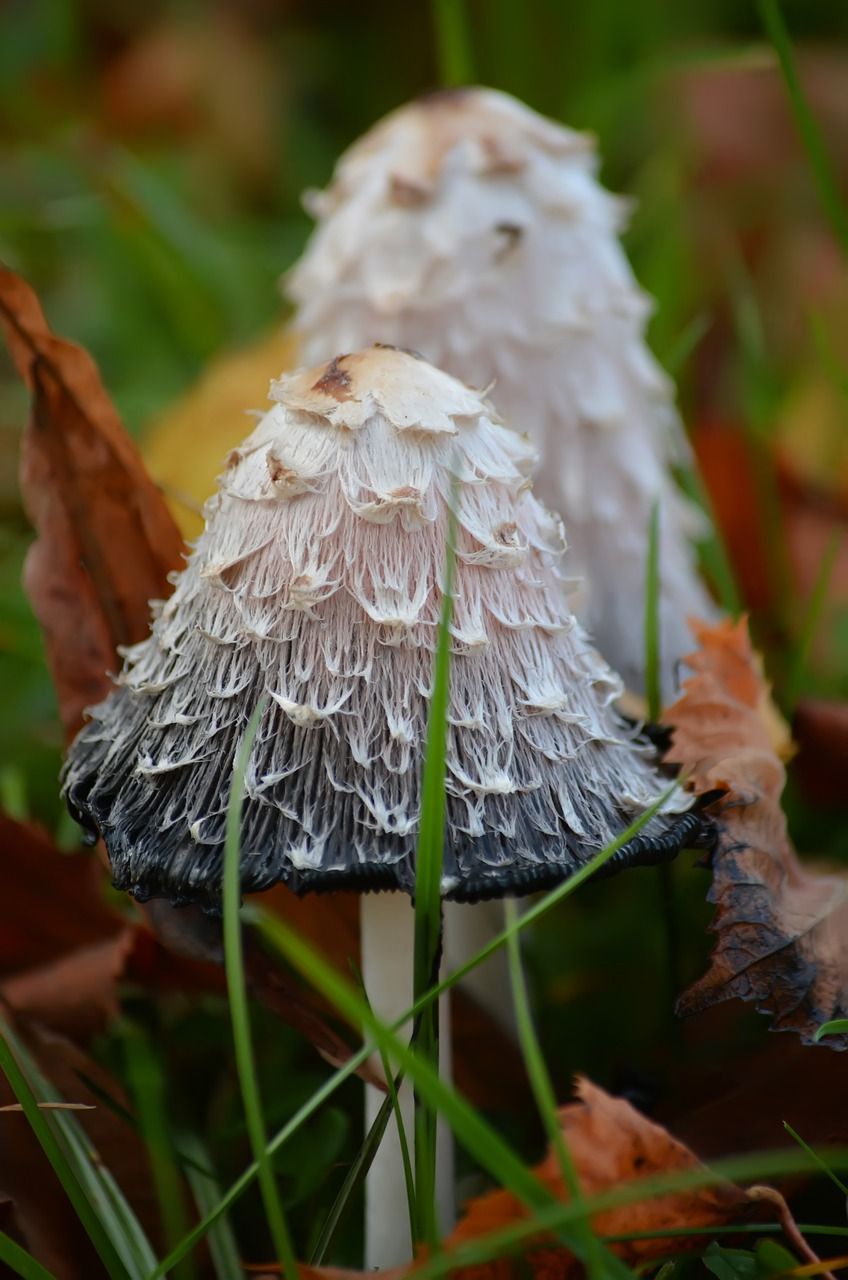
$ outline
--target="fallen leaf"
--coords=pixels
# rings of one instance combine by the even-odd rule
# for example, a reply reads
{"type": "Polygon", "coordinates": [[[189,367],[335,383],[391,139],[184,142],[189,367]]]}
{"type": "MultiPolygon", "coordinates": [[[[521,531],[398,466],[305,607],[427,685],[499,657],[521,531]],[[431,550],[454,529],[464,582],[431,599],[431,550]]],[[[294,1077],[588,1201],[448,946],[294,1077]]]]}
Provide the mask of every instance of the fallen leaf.
{"type": "Polygon", "coordinates": [[[106,904],[103,894],[104,871],[96,855],[89,851],[67,854],[61,852],[47,833],[35,824],[19,822],[0,813],[0,865],[2,869],[3,892],[0,896],[0,979],[50,961],[76,948],[100,941],[121,931],[124,923],[120,915],[106,904]]]}
{"type": "MultiPolygon", "coordinates": [[[[652,1195],[619,1207],[600,1210],[591,1216],[592,1231],[600,1238],[645,1233],[640,1239],[611,1241],[609,1248],[629,1266],[652,1264],[671,1254],[703,1249],[703,1238],[664,1235],[674,1229],[728,1226],[753,1218],[778,1221],[803,1258],[817,1265],[818,1260],[803,1240],[780,1193],[771,1188],[755,1187],[745,1190],[723,1180],[711,1185],[652,1195]]],[[[577,1173],[581,1194],[587,1199],[657,1175],[692,1172],[705,1168],[693,1153],[664,1128],[642,1115],[624,1099],[614,1097],[585,1078],[578,1078],[576,1090],[579,1100],[560,1109],[559,1121],[577,1173]]],[[[529,1274],[537,1280],[578,1280],[585,1270],[570,1251],[543,1234],[526,1243],[520,1255],[499,1257],[487,1263],[462,1266],[462,1248],[529,1218],[525,1205],[508,1191],[498,1190],[471,1201],[457,1227],[443,1243],[444,1254],[457,1257],[450,1274],[460,1280],[519,1280],[529,1274]]],[[[533,1172],[557,1200],[567,1203],[569,1198],[555,1154],[551,1151],[533,1172]]],[[[301,1280],[339,1280],[364,1274],[330,1267],[318,1268],[300,1266],[301,1280]]],[[[413,1279],[420,1262],[379,1272],[380,1280],[413,1279]]],[[[265,1277],[279,1273],[279,1268],[266,1265],[250,1268],[265,1277]]]]}
{"type": "Polygon", "coordinates": [[[51,333],[34,293],[22,278],[5,268],[0,269],[0,315],[11,354],[24,381],[33,393],[33,415],[23,443],[21,493],[39,537],[26,559],[25,586],[43,630],[67,739],[81,727],[84,708],[108,694],[117,647],[145,639],[150,625],[149,601],[168,595],[168,574],[181,565],[182,538],[102,385],[95,364],[82,348],[51,333]]]}
{"type": "MultiPolygon", "coordinates": [[[[702,1168],[694,1154],[664,1129],[639,1113],[626,1100],[613,1097],[585,1078],[577,1079],[578,1101],[560,1109],[559,1122],[576,1170],[582,1194],[587,1198],[648,1176],[702,1168]]],[[[594,1232],[601,1237],[633,1232],[656,1231],[657,1236],[613,1245],[613,1250],[629,1264],[653,1260],[686,1247],[699,1248],[699,1241],[661,1236],[663,1228],[715,1226],[736,1222],[751,1212],[751,1202],[744,1191],[724,1181],[712,1186],[670,1193],[599,1212],[591,1220],[594,1232]]],[[[470,1203],[462,1220],[446,1243],[446,1248],[477,1239],[527,1216],[523,1204],[507,1191],[496,1191],[470,1203]]],[[[541,1252],[531,1251],[529,1261],[535,1275],[568,1276],[580,1274],[581,1269],[569,1251],[547,1244],[541,1252]]],[[[558,1200],[569,1200],[555,1154],[551,1151],[535,1171],[540,1180],[558,1200]]],[[[504,1275],[512,1274],[513,1266],[506,1260],[504,1275]]]]}
{"type": "MultiPolygon", "coordinates": [[[[718,936],[709,971],[682,996],[677,1007],[681,1014],[696,1013],[720,1001],[736,998],[755,1002],[759,1011],[772,1015],[774,1030],[793,1030],[810,1044],[820,1023],[848,1015],[848,877],[821,873],[800,864],[792,848],[780,802],[786,770],[774,750],[764,712],[769,693],[758,658],[751,645],[746,619],[710,625],[692,624],[702,648],[685,660],[694,673],[684,684],[683,696],[664,714],[674,733],[668,760],[687,769],[697,794],[720,788],[727,793],[710,810],[717,828],[710,899],[717,907],[713,929],[718,936]]],[[[834,1036],[826,1042],[833,1048],[848,1048],[848,1036],[834,1036]]]]}

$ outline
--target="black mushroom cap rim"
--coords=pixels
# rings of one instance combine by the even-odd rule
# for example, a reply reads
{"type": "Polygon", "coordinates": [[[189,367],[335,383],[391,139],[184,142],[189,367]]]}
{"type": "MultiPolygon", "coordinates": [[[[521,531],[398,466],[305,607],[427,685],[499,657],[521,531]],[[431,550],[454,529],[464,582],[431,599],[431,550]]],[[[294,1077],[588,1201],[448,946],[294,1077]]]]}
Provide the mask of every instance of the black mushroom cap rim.
{"type": "MultiPolygon", "coordinates": [[[[276,404],[235,454],[207,511],[207,525],[169,600],[156,608],[151,637],[128,652],[114,692],[98,706],[70,749],[62,781],[71,813],[107,846],[116,885],[142,900],[155,897],[218,908],[227,810],[235,755],[254,706],[268,696],[246,775],[241,826],[242,891],[256,893],[282,880],[294,891],[414,889],[420,784],[454,470],[460,477],[446,785],[447,820],[442,889],[445,899],[469,901],[541,890],[568,878],[661,798],[669,786],[652,749],[613,709],[621,686],[570,614],[561,573],[562,526],[529,492],[534,452],[524,437],[500,424],[482,397],[413,355],[385,348],[340,357],[326,366],[283,377],[271,391],[276,404]]],[[[611,868],[665,859],[703,839],[701,811],[679,790],[610,861],[611,868]]]]}

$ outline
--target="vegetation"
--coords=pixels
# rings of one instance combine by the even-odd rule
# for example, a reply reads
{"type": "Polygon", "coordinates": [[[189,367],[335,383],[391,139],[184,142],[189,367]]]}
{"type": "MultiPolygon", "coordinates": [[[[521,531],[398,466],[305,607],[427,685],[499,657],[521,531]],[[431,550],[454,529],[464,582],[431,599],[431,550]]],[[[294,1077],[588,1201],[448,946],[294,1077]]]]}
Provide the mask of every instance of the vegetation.
{"type": "MultiPolygon", "coordinates": [[[[472,1033],[457,1043],[457,1089],[439,1079],[432,975],[437,936],[445,745],[432,724],[417,909],[415,1043],[381,1023],[313,919],[289,916],[273,893],[237,910],[239,774],[231,800],[224,969],[167,953],[127,898],[110,890],[59,801],[57,779],[69,719],[54,687],[56,636],[44,640],[20,580],[33,533],[14,477],[30,394],[0,350],[0,681],[5,711],[0,723],[2,1068],[12,1111],[0,1114],[0,1260],[12,1274],[35,1277],[238,1277],[246,1266],[361,1265],[361,1183],[378,1135],[361,1133],[361,1079],[373,1050],[414,1085],[420,1104],[413,1223],[430,1250],[420,1269],[426,1278],[520,1254],[514,1269],[543,1270],[531,1242],[543,1230],[596,1280],[646,1267],[675,1280],[693,1268],[726,1278],[790,1272],[811,1260],[778,1206],[738,1187],[779,1181],[809,1246],[845,1265],[845,1059],[791,1035],[775,1036],[753,1003],[687,999],[696,1016],[678,1018],[675,999],[710,967],[710,874],[687,853],[669,867],[591,881],[588,870],[508,919],[503,934],[518,1029],[516,1045],[472,1033]],[[447,1119],[459,1140],[461,1197],[503,1189],[485,1230],[476,1230],[475,1207],[445,1252],[434,1231],[432,1141],[436,1113],[447,1119]],[[654,1194],[676,1196],[670,1221],[631,1214],[638,1144],[654,1194]],[[598,1181],[589,1156],[609,1139],[588,1117],[623,1136],[612,1184],[598,1181]],[[608,1093],[591,1092],[558,1119],[579,1071],[608,1093]],[[607,1095],[621,1095],[658,1123],[642,1128],[607,1095]],[[662,1125],[710,1164],[670,1152],[662,1125]],[[625,1225],[592,1230],[598,1211],[625,1225]],[[652,1252],[660,1220],[668,1249],[652,1252]]],[[[287,318],[276,285],[310,231],[300,193],[327,180],[338,153],[387,110],[438,84],[488,83],[599,137],[605,184],[637,200],[625,242],[640,281],[657,301],[650,342],[675,380],[699,466],[681,464],[681,483],[713,512],[719,532],[700,548],[705,575],[726,609],[745,608],[774,698],[798,743],[783,800],[789,830],[779,856],[848,865],[843,768],[848,755],[848,386],[845,155],[848,120],[839,90],[848,66],[848,16],[840,4],[600,2],[576,7],[561,0],[439,0],[431,6],[368,3],[105,6],[97,0],[34,0],[11,7],[0,46],[0,260],[36,288],[53,331],[86,347],[141,452],[157,420],[220,354],[260,342],[287,318]]],[[[794,1027],[822,984],[848,992],[840,910],[767,937],[781,964],[749,987],[781,1022],[794,1027]],[[780,982],[793,956],[808,966],[806,987],[781,1007],[780,982]]],[[[742,746],[760,749],[766,689],[743,639],[727,639],[755,697],[720,684],[719,640],[704,642],[711,694],[730,699],[742,746]]],[[[656,669],[656,517],[640,628],[656,669]]],[[[734,764],[729,787],[777,815],[779,798],[734,764]]],[[[446,603],[434,706],[449,680],[446,603]]],[[[681,746],[679,755],[703,792],[715,784],[681,746]]],[[[743,823],[732,832],[755,853],[764,828],[743,823]]],[[[838,998],[823,1043],[847,1031],[838,998]]],[[[670,721],[687,733],[697,717],[692,704],[670,721]]],[[[659,680],[650,679],[651,719],[659,719],[659,680]]],[[[144,572],[165,578],[166,554],[144,572]]]]}

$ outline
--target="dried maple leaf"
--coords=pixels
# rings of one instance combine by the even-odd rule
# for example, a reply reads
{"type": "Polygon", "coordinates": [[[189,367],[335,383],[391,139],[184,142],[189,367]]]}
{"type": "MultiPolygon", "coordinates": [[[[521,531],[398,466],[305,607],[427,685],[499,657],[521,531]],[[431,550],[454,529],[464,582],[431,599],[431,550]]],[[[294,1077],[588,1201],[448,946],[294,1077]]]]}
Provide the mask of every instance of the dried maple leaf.
{"type": "MultiPolygon", "coordinates": [[[[693,624],[701,649],[686,660],[694,674],[685,682],[683,695],[664,715],[674,732],[668,760],[689,770],[694,788],[699,794],[719,787],[727,793],[712,809],[717,829],[710,900],[718,906],[712,928],[718,936],[709,972],[681,997],[678,1012],[692,1014],[731,997],[755,1002],[760,1011],[772,1015],[774,1030],[793,1030],[810,1043],[818,1026],[829,1019],[848,1016],[848,877],[819,873],[800,864],[792,848],[780,802],[786,771],[774,749],[767,716],[768,689],[744,619],[737,623],[727,620],[715,626],[693,624]]],[[[848,1048],[848,1036],[828,1038],[831,1047],[848,1048]]]]}
{"type": "MultiPolygon", "coordinates": [[[[626,1100],[613,1097],[585,1078],[577,1079],[577,1101],[560,1109],[559,1120],[586,1200],[657,1175],[694,1172],[705,1168],[693,1153],[664,1128],[637,1112],[626,1100]]],[[[779,1220],[793,1246],[806,1260],[817,1261],[800,1235],[780,1194],[769,1187],[755,1187],[745,1190],[727,1182],[656,1194],[592,1214],[592,1229],[599,1238],[645,1233],[642,1238],[611,1242],[609,1247],[630,1266],[658,1261],[668,1254],[703,1248],[703,1238],[663,1235],[674,1229],[729,1226],[751,1217],[779,1220]]],[[[460,1223],[442,1245],[447,1256],[456,1255],[456,1265],[450,1273],[459,1280],[518,1280],[529,1273],[537,1280],[578,1280],[585,1270],[571,1252],[545,1235],[529,1241],[521,1255],[500,1257],[486,1263],[462,1266],[462,1247],[472,1242],[480,1243],[507,1226],[528,1219],[526,1206],[508,1191],[497,1190],[470,1202],[460,1223]]],[[[543,1185],[560,1201],[569,1201],[556,1156],[551,1152],[534,1171],[543,1185]]],[[[333,1268],[300,1267],[302,1280],[344,1280],[365,1274],[333,1268]]],[[[379,1272],[380,1280],[414,1280],[418,1263],[379,1272]]],[[[279,1268],[256,1266],[262,1280],[279,1273],[279,1268]]]]}
{"type": "Polygon", "coordinates": [[[25,281],[8,269],[0,269],[0,315],[13,360],[33,395],[32,418],[24,440],[21,475],[22,495],[39,536],[27,559],[24,583],[45,635],[66,736],[70,739],[81,725],[84,708],[107,694],[117,646],[141,641],[149,632],[149,600],[168,595],[168,573],[179,566],[184,543],[102,385],[96,366],[84,349],[51,333],[35,295],[25,281]]]}
{"type": "MultiPolygon", "coordinates": [[[[613,1097],[584,1077],[577,1080],[578,1101],[562,1108],[558,1116],[585,1198],[652,1175],[692,1170],[702,1167],[693,1153],[664,1129],[636,1111],[626,1100],[613,1097]]],[[[600,1236],[656,1230],[657,1235],[612,1246],[628,1264],[653,1260],[684,1247],[680,1238],[661,1237],[665,1228],[727,1225],[751,1212],[752,1203],[746,1192],[724,1181],[713,1186],[664,1194],[599,1212],[592,1217],[592,1228],[600,1236]]],[[[507,1191],[495,1191],[470,1203],[462,1220],[446,1243],[446,1249],[482,1237],[528,1215],[522,1203],[507,1191]]],[[[568,1250],[547,1243],[539,1250],[534,1246],[528,1258],[535,1276],[569,1277],[583,1270],[568,1250]]],[[[557,1199],[568,1201],[557,1158],[551,1152],[536,1170],[538,1177],[557,1199]]],[[[507,1259],[497,1264],[497,1275],[511,1276],[515,1267],[507,1259]]],[[[492,1267],[486,1268],[488,1274],[496,1275],[492,1267]]],[[[696,1248],[697,1240],[686,1242],[696,1248]]]]}

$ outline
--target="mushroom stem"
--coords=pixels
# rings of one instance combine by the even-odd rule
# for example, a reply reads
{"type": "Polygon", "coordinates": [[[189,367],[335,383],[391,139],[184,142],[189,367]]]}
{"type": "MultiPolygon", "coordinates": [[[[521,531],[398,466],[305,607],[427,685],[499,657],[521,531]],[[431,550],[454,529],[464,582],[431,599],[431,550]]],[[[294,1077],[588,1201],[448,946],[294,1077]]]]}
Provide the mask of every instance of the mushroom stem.
{"type": "MultiPolygon", "coordinates": [[[[405,893],[381,892],[361,895],[361,962],[364,985],[374,1013],[387,1023],[398,1019],[413,1003],[413,965],[414,909],[405,893]]],[[[396,1121],[392,1118],[371,1166],[365,1184],[365,1269],[392,1267],[408,1262],[412,1255],[403,1165],[396,1121]]],[[[449,1128],[439,1119],[437,1135],[436,1206],[440,1231],[444,1234],[451,1229],[454,1213],[453,1143],[449,1128]]],[[[440,1073],[446,1080],[452,1079],[448,996],[439,1001],[440,1029],[440,1073]]],[[[414,1122],[412,1083],[404,1081],[398,1094],[410,1155],[414,1162],[414,1122]]],[[[365,1085],[365,1125],[367,1133],[385,1097],[373,1086],[365,1085]]]]}
{"type": "MultiPolygon", "coordinates": [[[[496,899],[473,904],[446,902],[443,909],[444,933],[444,966],[447,973],[459,969],[503,931],[505,924],[503,901],[496,899]]],[[[460,985],[509,1037],[516,1037],[516,1028],[513,1001],[509,998],[510,984],[506,948],[502,947],[462,979],[460,985]]]]}

